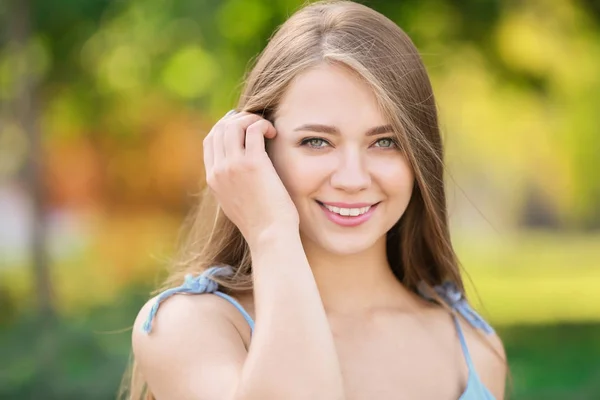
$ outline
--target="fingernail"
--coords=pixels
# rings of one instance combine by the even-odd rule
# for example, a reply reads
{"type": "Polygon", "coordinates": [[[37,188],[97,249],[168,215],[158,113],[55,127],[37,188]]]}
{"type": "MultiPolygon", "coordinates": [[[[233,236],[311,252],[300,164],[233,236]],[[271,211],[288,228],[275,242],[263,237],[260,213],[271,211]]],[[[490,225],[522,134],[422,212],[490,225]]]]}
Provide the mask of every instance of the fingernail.
{"type": "Polygon", "coordinates": [[[226,117],[232,115],[236,113],[237,112],[233,109],[229,111],[225,114],[226,117]]]}

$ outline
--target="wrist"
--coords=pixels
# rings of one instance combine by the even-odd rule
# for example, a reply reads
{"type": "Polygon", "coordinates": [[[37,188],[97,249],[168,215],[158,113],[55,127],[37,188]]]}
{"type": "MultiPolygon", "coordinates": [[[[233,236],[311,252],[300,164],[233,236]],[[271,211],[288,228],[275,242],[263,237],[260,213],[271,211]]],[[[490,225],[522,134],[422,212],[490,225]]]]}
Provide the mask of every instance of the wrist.
{"type": "Polygon", "coordinates": [[[280,223],[269,226],[247,241],[251,251],[257,251],[266,247],[267,247],[272,249],[275,244],[282,243],[301,243],[300,238],[299,228],[298,224],[286,223],[287,224],[280,223]]]}

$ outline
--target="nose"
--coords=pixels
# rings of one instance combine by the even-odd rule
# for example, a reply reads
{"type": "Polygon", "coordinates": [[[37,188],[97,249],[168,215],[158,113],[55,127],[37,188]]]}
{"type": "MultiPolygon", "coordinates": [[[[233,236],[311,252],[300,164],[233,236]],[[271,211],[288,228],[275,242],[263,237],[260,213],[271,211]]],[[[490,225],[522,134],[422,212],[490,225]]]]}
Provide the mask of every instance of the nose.
{"type": "Polygon", "coordinates": [[[332,174],[330,180],[332,187],[351,193],[359,192],[369,187],[371,183],[371,177],[367,168],[366,161],[358,151],[349,151],[345,152],[340,152],[338,165],[332,174]]]}

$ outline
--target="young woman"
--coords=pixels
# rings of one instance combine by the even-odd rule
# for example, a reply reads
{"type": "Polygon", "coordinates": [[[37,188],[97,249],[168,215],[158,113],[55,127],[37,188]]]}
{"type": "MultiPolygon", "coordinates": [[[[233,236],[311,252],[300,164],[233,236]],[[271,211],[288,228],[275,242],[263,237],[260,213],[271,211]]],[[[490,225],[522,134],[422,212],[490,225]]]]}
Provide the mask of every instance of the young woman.
{"type": "Polygon", "coordinates": [[[429,79],[415,46],[402,30],[386,17],[362,5],[342,1],[310,4],[293,15],[274,35],[249,75],[236,112],[230,112],[218,122],[204,140],[204,158],[208,191],[193,219],[189,238],[182,252],[181,269],[168,280],[169,289],[148,302],[140,312],[133,329],[133,347],[136,363],[130,390],[131,399],[273,400],[503,399],[506,367],[501,341],[465,301],[459,267],[449,235],[443,177],[443,156],[435,103],[429,79]]]}

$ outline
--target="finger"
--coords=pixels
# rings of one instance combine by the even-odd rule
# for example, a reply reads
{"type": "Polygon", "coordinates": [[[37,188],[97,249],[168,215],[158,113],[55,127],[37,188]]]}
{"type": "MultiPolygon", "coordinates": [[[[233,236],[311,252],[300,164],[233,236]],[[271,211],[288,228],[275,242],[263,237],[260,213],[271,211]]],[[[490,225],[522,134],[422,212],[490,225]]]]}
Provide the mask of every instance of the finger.
{"type": "Polygon", "coordinates": [[[228,152],[231,156],[243,154],[245,128],[254,122],[262,118],[258,115],[246,112],[238,113],[232,110],[214,125],[210,135],[213,136],[212,142],[213,150],[213,165],[218,165],[226,159],[228,152]],[[227,147],[229,150],[225,151],[227,147]]]}
{"type": "Polygon", "coordinates": [[[219,166],[225,161],[224,140],[224,131],[228,123],[219,123],[213,128],[214,132],[211,133],[213,137],[212,139],[213,155],[213,167],[219,166]]]}
{"type": "Polygon", "coordinates": [[[235,109],[231,109],[233,110],[229,110],[217,123],[218,124],[220,124],[224,122],[229,120],[239,114],[235,109]]]}
{"type": "Polygon", "coordinates": [[[246,130],[245,140],[246,154],[259,154],[265,152],[265,138],[271,138],[275,137],[276,133],[274,126],[268,121],[264,119],[262,119],[250,125],[246,130]]]}
{"type": "Polygon", "coordinates": [[[237,120],[246,116],[251,115],[256,115],[251,113],[245,112],[238,112],[234,110],[229,110],[218,122],[219,124],[237,120]]]}
{"type": "Polygon", "coordinates": [[[244,141],[245,131],[239,123],[234,121],[230,121],[225,125],[224,132],[224,151],[225,157],[230,158],[230,157],[234,158],[242,156],[244,153],[244,141]]]}
{"type": "Polygon", "coordinates": [[[231,156],[238,156],[243,155],[244,151],[245,138],[245,132],[248,126],[257,121],[261,120],[263,118],[258,115],[250,113],[239,113],[233,116],[219,124],[223,127],[222,131],[225,136],[223,140],[224,146],[224,153],[226,157],[231,156]]]}
{"type": "Polygon", "coordinates": [[[204,161],[205,173],[208,174],[212,170],[214,163],[213,136],[209,133],[206,137],[203,142],[203,149],[204,161]]]}
{"type": "Polygon", "coordinates": [[[229,154],[243,155],[245,146],[245,137],[247,128],[258,121],[263,120],[263,119],[260,115],[249,113],[240,113],[231,118],[229,123],[236,126],[236,130],[242,135],[233,135],[233,132],[230,132],[232,140],[226,144],[226,148],[229,145],[233,146],[235,145],[239,145],[239,148],[229,148],[229,154]],[[236,151],[240,149],[240,152],[236,151]]]}
{"type": "Polygon", "coordinates": [[[244,113],[239,113],[231,117],[231,122],[239,125],[244,131],[252,124],[264,118],[259,115],[251,113],[243,112],[244,113]]]}
{"type": "Polygon", "coordinates": [[[213,169],[216,163],[223,162],[226,156],[225,153],[224,140],[223,136],[227,125],[233,118],[238,117],[244,113],[238,113],[234,108],[225,114],[214,126],[210,133],[206,136],[204,143],[204,149],[205,169],[207,173],[213,169]]]}

